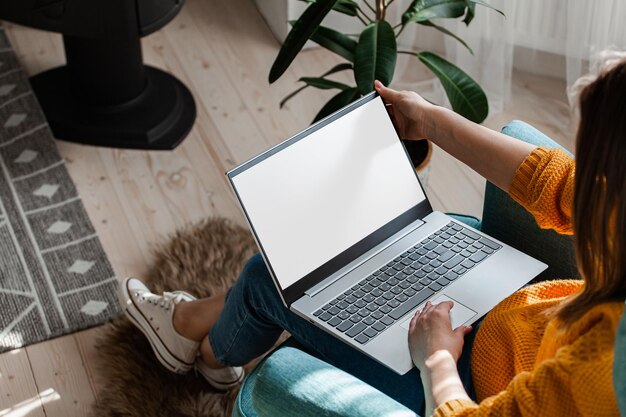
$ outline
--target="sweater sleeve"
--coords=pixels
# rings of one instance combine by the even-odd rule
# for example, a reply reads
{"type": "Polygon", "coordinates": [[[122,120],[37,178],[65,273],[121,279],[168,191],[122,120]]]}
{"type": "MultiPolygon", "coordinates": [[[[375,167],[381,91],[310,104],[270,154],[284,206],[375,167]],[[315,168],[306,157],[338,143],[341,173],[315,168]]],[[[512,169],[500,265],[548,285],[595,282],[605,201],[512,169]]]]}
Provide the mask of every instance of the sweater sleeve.
{"type": "Polygon", "coordinates": [[[625,307],[621,301],[598,306],[593,309],[581,320],[570,326],[570,330],[576,337],[566,332],[553,336],[567,343],[573,336],[574,340],[558,349],[553,357],[540,361],[532,370],[520,372],[512,379],[504,390],[477,403],[467,400],[452,400],[440,405],[435,411],[433,415],[437,417],[513,417],[568,416],[610,416],[619,415],[613,386],[612,375],[614,341],[618,323],[625,307]]]}
{"type": "Polygon", "coordinates": [[[572,234],[572,210],[574,191],[574,180],[575,166],[574,159],[561,149],[551,149],[540,147],[534,150],[522,163],[518,168],[515,174],[509,190],[510,196],[534,216],[539,226],[545,229],[552,229],[562,234],[572,234]]]}
{"type": "Polygon", "coordinates": [[[521,372],[512,380],[506,390],[502,391],[498,394],[487,398],[479,404],[466,400],[452,400],[439,406],[434,412],[433,417],[537,417],[551,415],[565,415],[560,408],[564,403],[568,403],[571,399],[565,398],[562,387],[567,386],[570,376],[556,361],[547,361],[532,372],[521,372]],[[561,392],[560,396],[555,396],[555,392],[561,392]]]}

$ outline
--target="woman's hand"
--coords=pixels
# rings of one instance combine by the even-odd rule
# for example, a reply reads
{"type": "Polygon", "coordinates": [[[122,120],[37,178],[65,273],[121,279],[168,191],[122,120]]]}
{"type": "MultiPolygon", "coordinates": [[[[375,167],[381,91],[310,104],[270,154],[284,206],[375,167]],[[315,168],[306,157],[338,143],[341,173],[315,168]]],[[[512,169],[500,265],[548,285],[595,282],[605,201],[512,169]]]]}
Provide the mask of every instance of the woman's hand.
{"type": "Polygon", "coordinates": [[[464,342],[464,336],[472,330],[471,326],[460,326],[453,330],[451,326],[449,314],[453,306],[452,301],[446,301],[436,305],[427,302],[422,311],[417,311],[410,323],[409,336],[409,347],[412,359],[414,363],[421,371],[425,371],[425,368],[434,365],[428,361],[434,358],[436,353],[440,351],[448,352],[456,363],[461,355],[464,342]]]}
{"type": "Polygon", "coordinates": [[[391,117],[399,135],[403,139],[419,139],[428,138],[431,125],[429,115],[430,110],[435,107],[415,92],[403,91],[397,91],[386,87],[378,81],[375,81],[375,88],[386,104],[391,117]]]}

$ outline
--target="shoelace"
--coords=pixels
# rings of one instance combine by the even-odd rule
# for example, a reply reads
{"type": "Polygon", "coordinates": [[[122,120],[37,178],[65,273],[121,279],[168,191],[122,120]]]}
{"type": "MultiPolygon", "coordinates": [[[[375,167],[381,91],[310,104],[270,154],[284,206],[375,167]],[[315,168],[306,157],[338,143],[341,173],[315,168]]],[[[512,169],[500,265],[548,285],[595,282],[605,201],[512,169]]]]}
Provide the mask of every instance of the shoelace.
{"type": "Polygon", "coordinates": [[[151,294],[144,295],[139,299],[142,303],[145,299],[150,303],[165,309],[169,310],[173,304],[177,304],[184,300],[184,295],[179,293],[178,294],[170,292],[164,292],[162,296],[151,294]]]}

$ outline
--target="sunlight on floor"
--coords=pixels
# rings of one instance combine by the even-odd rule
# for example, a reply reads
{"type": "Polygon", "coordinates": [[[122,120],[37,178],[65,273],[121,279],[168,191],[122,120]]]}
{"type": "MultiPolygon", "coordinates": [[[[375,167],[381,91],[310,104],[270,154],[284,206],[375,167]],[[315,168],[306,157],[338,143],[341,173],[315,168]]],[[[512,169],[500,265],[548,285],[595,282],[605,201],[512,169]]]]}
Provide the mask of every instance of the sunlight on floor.
{"type": "Polygon", "coordinates": [[[23,338],[21,333],[10,331],[5,335],[0,338],[0,348],[8,348],[12,349],[24,346],[23,338]]]}
{"type": "Polygon", "coordinates": [[[9,408],[0,411],[0,417],[25,417],[32,411],[39,408],[45,404],[54,401],[59,400],[61,397],[54,389],[50,388],[40,393],[36,396],[26,400],[9,408]]]}

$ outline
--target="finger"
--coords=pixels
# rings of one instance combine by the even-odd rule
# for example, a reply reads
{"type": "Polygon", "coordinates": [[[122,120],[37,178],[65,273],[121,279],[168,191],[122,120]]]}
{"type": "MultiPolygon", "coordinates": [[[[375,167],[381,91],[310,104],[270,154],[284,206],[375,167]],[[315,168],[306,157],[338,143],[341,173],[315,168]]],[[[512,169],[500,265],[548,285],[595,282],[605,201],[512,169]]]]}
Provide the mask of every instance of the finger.
{"type": "Polygon", "coordinates": [[[467,326],[461,325],[463,326],[458,326],[458,327],[454,329],[454,333],[463,337],[468,334],[472,331],[472,326],[467,326]]]}
{"type": "Polygon", "coordinates": [[[375,89],[386,102],[393,102],[397,100],[399,96],[399,92],[395,90],[389,88],[383,85],[380,81],[376,80],[375,79],[374,85],[375,89]]]}
{"type": "Polygon", "coordinates": [[[425,315],[429,313],[434,308],[432,303],[429,300],[424,306],[422,314],[425,315]]]}
{"type": "Polygon", "coordinates": [[[437,305],[437,308],[442,309],[446,312],[448,312],[449,313],[452,308],[453,308],[454,304],[452,301],[448,300],[442,302],[437,305]]]}

